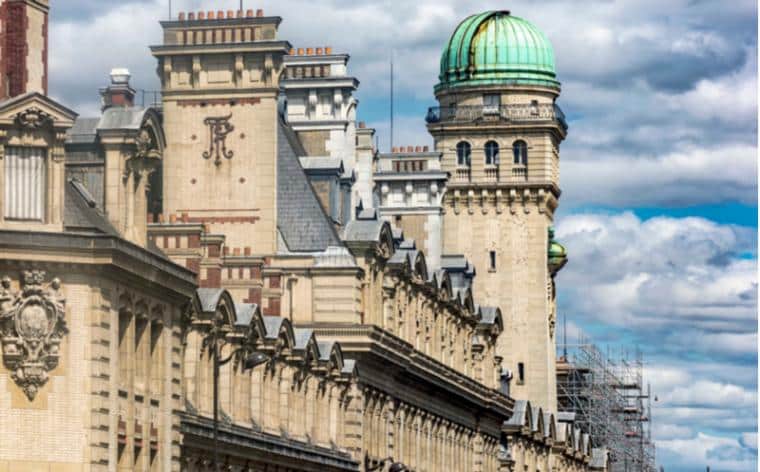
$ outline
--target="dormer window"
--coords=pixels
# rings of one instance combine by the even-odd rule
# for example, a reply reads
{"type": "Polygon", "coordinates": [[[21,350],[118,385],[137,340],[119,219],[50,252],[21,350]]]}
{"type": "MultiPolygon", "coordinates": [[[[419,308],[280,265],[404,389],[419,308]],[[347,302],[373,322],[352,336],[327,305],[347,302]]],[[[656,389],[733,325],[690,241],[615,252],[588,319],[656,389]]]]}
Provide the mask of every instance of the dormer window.
{"type": "Polygon", "coordinates": [[[44,221],[46,192],[46,148],[39,147],[6,146],[4,159],[4,216],[7,220],[30,221],[44,221]]]}

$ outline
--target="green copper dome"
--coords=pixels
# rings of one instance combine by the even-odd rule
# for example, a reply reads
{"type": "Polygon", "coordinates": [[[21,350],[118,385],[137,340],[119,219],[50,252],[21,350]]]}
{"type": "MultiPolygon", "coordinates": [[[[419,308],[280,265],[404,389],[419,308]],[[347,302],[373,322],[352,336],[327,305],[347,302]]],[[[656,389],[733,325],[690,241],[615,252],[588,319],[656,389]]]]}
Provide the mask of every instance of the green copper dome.
{"type": "Polygon", "coordinates": [[[521,18],[513,16],[507,11],[489,11],[466,18],[455,30],[442,54],[439,78],[440,82],[436,87],[436,92],[444,88],[479,85],[534,85],[559,88],[560,84],[556,79],[554,55],[552,46],[546,35],[529,22],[521,18]]]}
{"type": "Polygon", "coordinates": [[[561,269],[567,263],[567,252],[564,246],[559,243],[555,238],[555,232],[553,227],[549,227],[548,232],[548,264],[551,271],[555,273],[561,269]]]}

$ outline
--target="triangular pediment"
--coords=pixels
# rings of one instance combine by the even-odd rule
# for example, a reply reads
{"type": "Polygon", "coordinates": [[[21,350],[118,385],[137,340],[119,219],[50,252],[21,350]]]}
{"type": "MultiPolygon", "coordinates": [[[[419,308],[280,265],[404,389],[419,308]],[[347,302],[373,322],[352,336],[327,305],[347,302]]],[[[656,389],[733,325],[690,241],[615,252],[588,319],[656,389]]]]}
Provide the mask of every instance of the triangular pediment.
{"type": "Polygon", "coordinates": [[[70,128],[79,114],[46,96],[36,92],[31,92],[0,102],[0,126],[9,127],[17,123],[19,119],[24,120],[38,120],[42,123],[47,122],[52,122],[53,126],[57,128],[70,128]]]}

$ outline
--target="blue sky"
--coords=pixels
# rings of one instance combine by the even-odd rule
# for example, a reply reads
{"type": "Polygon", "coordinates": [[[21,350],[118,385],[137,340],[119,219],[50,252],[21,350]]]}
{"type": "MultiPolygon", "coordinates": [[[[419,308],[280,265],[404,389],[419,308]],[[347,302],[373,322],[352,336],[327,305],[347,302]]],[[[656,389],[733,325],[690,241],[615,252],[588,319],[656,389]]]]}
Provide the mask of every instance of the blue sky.
{"type": "MultiPolygon", "coordinates": [[[[560,313],[567,318],[570,338],[584,332],[602,345],[639,345],[647,356],[646,375],[658,397],[653,413],[658,462],[667,470],[756,471],[757,465],[757,5],[755,1],[653,0],[526,1],[500,2],[445,0],[325,0],[318,2],[302,0],[245,1],[246,6],[284,17],[279,36],[297,47],[326,46],[351,54],[350,72],[361,80],[359,117],[378,130],[380,149],[388,149],[389,58],[392,50],[395,60],[395,145],[432,144],[423,126],[426,108],[432,105],[441,48],[458,22],[466,15],[488,9],[506,9],[537,24],[553,42],[563,91],[559,102],[569,119],[570,133],[561,150],[561,199],[556,231],[569,250],[570,262],[558,277],[560,313]]],[[[106,84],[108,72],[114,66],[130,67],[136,88],[157,89],[155,63],[146,47],[161,39],[157,21],[168,16],[168,0],[53,0],[51,35],[51,94],[84,115],[98,112],[98,88],[106,84]]],[[[175,10],[236,9],[237,0],[173,0],[175,10]]]]}

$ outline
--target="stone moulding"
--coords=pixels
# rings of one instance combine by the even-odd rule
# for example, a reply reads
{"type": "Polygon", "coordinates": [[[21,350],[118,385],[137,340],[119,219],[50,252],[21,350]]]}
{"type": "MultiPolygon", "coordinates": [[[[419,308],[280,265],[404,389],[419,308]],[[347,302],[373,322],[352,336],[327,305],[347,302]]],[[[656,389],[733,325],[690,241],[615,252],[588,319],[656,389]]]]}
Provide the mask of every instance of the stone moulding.
{"type": "Polygon", "coordinates": [[[68,331],[65,320],[65,300],[60,290],[61,282],[57,277],[48,284],[44,284],[45,271],[23,271],[20,291],[11,291],[11,280],[7,276],[2,279],[0,289],[0,341],[2,345],[3,361],[11,373],[11,377],[23,390],[29,400],[33,400],[39,390],[48,380],[48,373],[58,365],[61,341],[68,331]]]}

